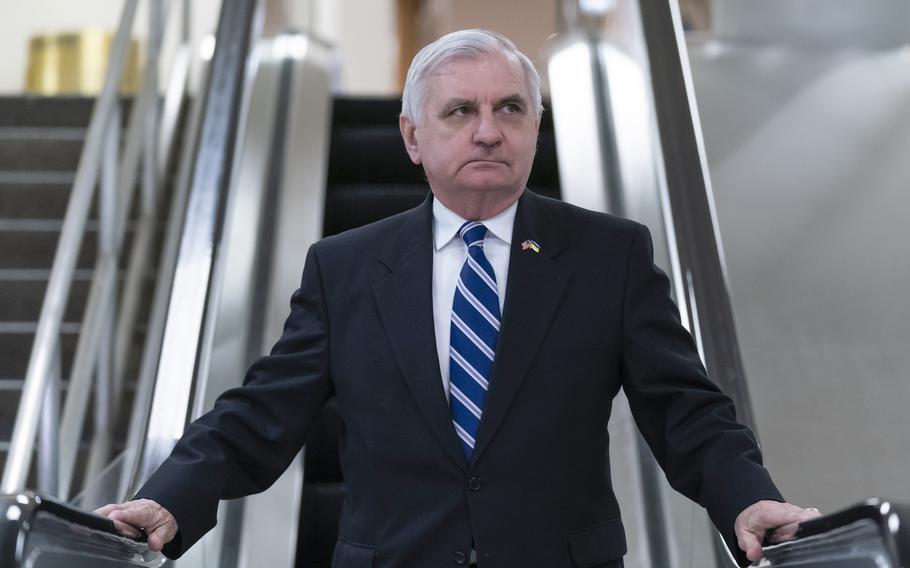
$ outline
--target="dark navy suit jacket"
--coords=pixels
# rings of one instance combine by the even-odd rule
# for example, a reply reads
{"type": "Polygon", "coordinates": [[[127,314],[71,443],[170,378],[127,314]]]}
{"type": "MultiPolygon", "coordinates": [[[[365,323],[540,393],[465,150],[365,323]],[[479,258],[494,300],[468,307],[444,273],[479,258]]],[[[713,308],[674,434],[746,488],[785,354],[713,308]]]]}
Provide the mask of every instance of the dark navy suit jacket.
{"type": "Polygon", "coordinates": [[[432,196],[414,210],[318,242],[309,250],[300,288],[293,295],[284,333],[270,354],[252,364],[242,387],[225,392],[211,411],[189,426],[173,453],[136,496],[154,499],[174,514],[181,532],[165,553],[177,557],[215,524],[217,501],[262,491],[276,479],[300,449],[317,414],[330,396],[336,396],[343,427],[341,458],[347,489],[333,565],[337,568],[451,566],[474,546],[481,568],[548,568],[610,566],[627,551],[620,513],[611,485],[607,425],[614,396],[624,387],[638,425],[673,487],[704,506],[734,551],[733,521],[740,511],[759,499],[782,499],[765,469],[753,433],[735,421],[733,403],[708,380],[691,338],[680,323],[666,277],[653,264],[649,233],[637,223],[585,210],[524,191],[517,208],[501,334],[475,450],[469,463],[454,430],[439,371],[432,311],[432,196]],[[520,248],[528,238],[540,244],[539,252],[520,248]]]}

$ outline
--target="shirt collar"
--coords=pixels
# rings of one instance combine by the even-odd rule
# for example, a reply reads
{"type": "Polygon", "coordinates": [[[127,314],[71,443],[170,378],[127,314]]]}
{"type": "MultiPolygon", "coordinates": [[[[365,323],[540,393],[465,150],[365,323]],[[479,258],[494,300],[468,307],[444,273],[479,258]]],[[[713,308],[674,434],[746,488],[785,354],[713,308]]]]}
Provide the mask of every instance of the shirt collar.
{"type": "MultiPolygon", "coordinates": [[[[435,250],[439,251],[458,235],[458,231],[467,220],[450,210],[438,200],[433,198],[433,225],[435,250]]],[[[518,200],[517,200],[505,210],[490,219],[479,220],[488,230],[488,232],[505,243],[510,244],[512,236],[518,200]]]]}

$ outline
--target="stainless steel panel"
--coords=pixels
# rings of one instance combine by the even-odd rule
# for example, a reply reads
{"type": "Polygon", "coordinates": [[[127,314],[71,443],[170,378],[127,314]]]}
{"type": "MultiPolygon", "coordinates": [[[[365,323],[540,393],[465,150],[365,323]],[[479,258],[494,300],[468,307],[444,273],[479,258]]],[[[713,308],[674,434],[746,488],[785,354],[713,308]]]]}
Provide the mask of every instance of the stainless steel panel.
{"type": "MultiPolygon", "coordinates": [[[[798,44],[706,37],[690,40],[690,55],[703,126],[743,352],[766,461],[787,498],[828,511],[875,494],[906,500],[910,495],[906,478],[910,393],[907,369],[910,364],[910,304],[907,300],[910,264],[907,252],[910,166],[910,49],[908,32],[901,48],[859,48],[850,35],[823,49],[798,44]]],[[[836,3],[841,9],[862,19],[865,11],[878,11],[878,3],[836,3]]],[[[901,15],[900,10],[869,15],[877,19],[901,15]]]]}

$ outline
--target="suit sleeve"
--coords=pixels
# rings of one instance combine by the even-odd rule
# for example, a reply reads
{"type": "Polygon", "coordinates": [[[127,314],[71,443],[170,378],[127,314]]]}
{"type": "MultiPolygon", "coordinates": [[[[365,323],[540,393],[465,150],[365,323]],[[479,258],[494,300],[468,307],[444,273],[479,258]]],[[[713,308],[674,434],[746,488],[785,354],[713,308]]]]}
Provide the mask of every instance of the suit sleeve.
{"type": "Polygon", "coordinates": [[[665,473],[672,487],[706,508],[712,520],[741,566],[748,563],[739,548],[733,530],[735,517],[749,505],[764,499],[784,501],[763,465],[761,453],[753,433],[737,421],[732,401],[708,378],[691,336],[680,323],[678,307],[671,301],[669,279],[654,265],[650,233],[641,225],[630,246],[623,318],[623,383],[636,423],[665,473]]]}
{"type": "Polygon", "coordinates": [[[312,246],[308,252],[300,288],[291,297],[291,312],[286,321],[282,335],[268,356],[259,358],[246,373],[243,386],[226,391],[215,402],[213,409],[189,425],[169,457],[137,493],[135,498],[147,498],[158,502],[174,515],[178,524],[178,536],[163,550],[166,556],[176,559],[215,525],[219,500],[240,497],[265,490],[279,477],[302,447],[309,429],[325,402],[334,394],[328,367],[328,322],[319,265],[315,250],[312,246]]]}

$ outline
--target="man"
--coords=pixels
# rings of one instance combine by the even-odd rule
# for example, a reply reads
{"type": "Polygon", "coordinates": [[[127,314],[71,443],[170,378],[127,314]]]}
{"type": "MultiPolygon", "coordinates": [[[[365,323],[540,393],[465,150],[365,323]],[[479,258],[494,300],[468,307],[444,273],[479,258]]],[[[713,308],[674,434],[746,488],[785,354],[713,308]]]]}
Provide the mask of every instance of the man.
{"type": "Polygon", "coordinates": [[[735,421],[733,405],[706,377],[690,336],[680,325],[665,276],[653,266],[649,234],[641,225],[536,196],[525,188],[533,160],[541,111],[539,78],[531,63],[507,38],[484,30],[451,33],[420,51],[409,70],[402,104],[401,133],[412,161],[423,166],[432,194],[415,210],[319,242],[312,247],[281,340],[249,369],[244,387],[224,393],[212,411],[191,425],[171,456],[129,503],[101,508],[126,535],[147,531],[151,548],[177,557],[214,525],[217,501],[260,491],[273,482],[298,451],[323,403],[334,394],[344,426],[341,456],[348,490],[332,566],[430,567],[475,564],[481,567],[620,567],[626,549],[619,509],[610,485],[607,425],[612,398],[624,387],[641,430],[675,488],[705,506],[732,549],[741,548],[740,561],[759,558],[762,539],[790,539],[799,522],[819,513],[785,504],[764,468],[752,433],[735,421]]]}

